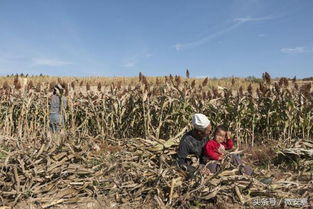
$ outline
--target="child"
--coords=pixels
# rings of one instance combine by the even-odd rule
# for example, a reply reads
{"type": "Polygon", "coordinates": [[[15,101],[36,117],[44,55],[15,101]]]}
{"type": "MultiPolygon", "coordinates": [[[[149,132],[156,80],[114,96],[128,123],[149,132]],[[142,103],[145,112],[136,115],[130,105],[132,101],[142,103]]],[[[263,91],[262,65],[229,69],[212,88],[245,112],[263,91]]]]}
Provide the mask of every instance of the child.
{"type": "Polygon", "coordinates": [[[206,145],[205,146],[205,153],[210,160],[219,160],[223,159],[224,155],[226,154],[226,150],[229,150],[233,148],[233,141],[230,137],[230,132],[227,132],[226,128],[223,126],[218,126],[215,131],[214,134],[214,139],[208,141],[206,145]]]}
{"type": "MultiPolygon", "coordinates": [[[[214,139],[209,140],[207,143],[204,148],[204,152],[208,159],[211,160],[218,161],[223,159],[227,153],[227,151],[225,150],[229,150],[233,149],[234,145],[233,141],[230,137],[231,133],[223,126],[218,126],[215,131],[214,134],[214,139]]],[[[232,162],[232,163],[236,165],[240,165],[240,169],[241,173],[244,173],[248,175],[252,175],[253,173],[251,167],[243,165],[239,156],[234,154],[232,156],[231,154],[232,162]]],[[[220,165],[217,163],[211,163],[207,165],[210,171],[210,172],[214,173],[220,170],[220,165]]]]}

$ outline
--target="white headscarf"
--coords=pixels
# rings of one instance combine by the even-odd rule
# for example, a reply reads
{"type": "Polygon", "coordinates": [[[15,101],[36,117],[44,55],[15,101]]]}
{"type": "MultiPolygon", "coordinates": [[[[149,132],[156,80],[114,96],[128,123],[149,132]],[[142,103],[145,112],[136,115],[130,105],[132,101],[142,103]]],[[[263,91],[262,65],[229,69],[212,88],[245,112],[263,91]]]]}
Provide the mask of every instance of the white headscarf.
{"type": "Polygon", "coordinates": [[[210,124],[210,120],[203,114],[199,113],[197,113],[192,116],[192,123],[195,129],[199,130],[203,130],[207,128],[210,124]]]}
{"type": "Polygon", "coordinates": [[[64,89],[63,88],[60,84],[58,84],[54,87],[54,91],[55,90],[57,95],[60,95],[60,91],[64,89]]]}

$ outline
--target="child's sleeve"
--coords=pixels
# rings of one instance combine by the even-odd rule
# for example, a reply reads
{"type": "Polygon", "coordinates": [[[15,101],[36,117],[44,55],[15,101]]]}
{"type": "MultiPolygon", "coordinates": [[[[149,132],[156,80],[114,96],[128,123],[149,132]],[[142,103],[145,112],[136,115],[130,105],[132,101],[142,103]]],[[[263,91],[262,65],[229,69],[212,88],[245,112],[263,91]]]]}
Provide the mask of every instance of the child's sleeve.
{"type": "Polygon", "coordinates": [[[214,146],[208,142],[205,147],[205,152],[207,156],[211,159],[215,160],[219,160],[220,155],[214,151],[214,146]]]}
{"type": "Polygon", "coordinates": [[[232,149],[234,146],[233,140],[232,139],[228,139],[225,144],[224,142],[223,144],[226,150],[232,149]]]}

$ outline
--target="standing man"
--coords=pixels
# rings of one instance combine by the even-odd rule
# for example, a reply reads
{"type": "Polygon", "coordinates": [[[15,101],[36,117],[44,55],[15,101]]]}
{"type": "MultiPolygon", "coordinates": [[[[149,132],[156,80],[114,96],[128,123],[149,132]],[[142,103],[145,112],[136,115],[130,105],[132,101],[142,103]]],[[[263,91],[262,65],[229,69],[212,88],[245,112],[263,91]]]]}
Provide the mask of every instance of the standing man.
{"type": "Polygon", "coordinates": [[[188,172],[196,170],[195,169],[195,168],[188,164],[187,159],[186,159],[189,154],[195,154],[200,160],[200,162],[203,162],[205,158],[204,153],[204,147],[207,142],[208,142],[208,138],[211,131],[211,124],[208,118],[204,115],[200,113],[199,113],[192,115],[192,120],[193,130],[190,131],[185,134],[182,138],[179,145],[177,156],[178,157],[177,162],[179,166],[179,167],[188,172]]]}
{"type": "Polygon", "coordinates": [[[65,97],[63,96],[64,92],[64,88],[59,84],[58,84],[54,87],[53,94],[51,99],[50,116],[50,128],[53,133],[59,132],[64,125],[64,115],[65,109],[67,105],[67,101],[65,97]]]}

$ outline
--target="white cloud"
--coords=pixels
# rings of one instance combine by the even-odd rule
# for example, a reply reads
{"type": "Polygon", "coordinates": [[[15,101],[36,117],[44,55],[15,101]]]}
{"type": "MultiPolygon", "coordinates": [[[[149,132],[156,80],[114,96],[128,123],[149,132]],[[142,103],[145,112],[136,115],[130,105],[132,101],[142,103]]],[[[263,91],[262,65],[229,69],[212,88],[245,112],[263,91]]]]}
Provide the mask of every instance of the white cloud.
{"type": "Polygon", "coordinates": [[[139,52],[141,53],[137,53],[124,59],[122,63],[124,63],[120,66],[127,68],[135,67],[138,63],[145,59],[148,59],[153,56],[151,53],[147,52],[139,52]]]}
{"type": "Polygon", "coordinates": [[[148,58],[152,57],[152,54],[151,53],[147,53],[146,52],[145,57],[148,58]]]}
{"type": "Polygon", "coordinates": [[[242,18],[237,18],[233,19],[233,23],[229,26],[217,32],[211,34],[201,39],[195,41],[184,43],[178,43],[171,47],[176,49],[176,51],[179,51],[186,48],[191,48],[202,45],[213,39],[214,39],[222,35],[235,29],[241,25],[248,22],[252,22],[263,21],[271,19],[274,17],[268,16],[265,17],[254,18],[248,17],[242,18]]]}
{"type": "MultiPolygon", "coordinates": [[[[184,47],[184,45],[183,44],[177,43],[178,44],[174,44],[176,45],[174,46],[177,51],[182,50],[180,49],[184,47]]],[[[186,44],[185,43],[185,45],[186,45],[186,44]]]]}
{"type": "Polygon", "coordinates": [[[202,45],[209,41],[222,35],[238,27],[241,23],[236,23],[222,30],[215,33],[209,35],[203,38],[192,42],[186,43],[178,43],[173,46],[177,51],[179,51],[186,48],[191,48],[202,45]]]}
{"type": "Polygon", "coordinates": [[[194,77],[200,79],[207,78],[211,78],[208,76],[202,76],[198,75],[200,76],[196,76],[194,77]]]}
{"type": "Polygon", "coordinates": [[[280,50],[282,53],[291,54],[300,54],[308,52],[312,52],[313,50],[311,49],[307,49],[304,47],[297,47],[293,48],[283,48],[280,50]]]}
{"type": "Polygon", "coordinates": [[[266,16],[264,17],[253,18],[249,17],[242,17],[233,19],[234,22],[243,23],[250,22],[254,22],[268,20],[273,19],[273,17],[271,16],[266,16]]]}
{"type": "Polygon", "coordinates": [[[257,34],[259,35],[257,36],[262,38],[268,36],[265,34],[257,34]]]}
{"type": "Polygon", "coordinates": [[[123,67],[130,68],[135,66],[137,63],[138,62],[134,60],[130,60],[128,61],[121,66],[123,67]]]}
{"type": "Polygon", "coordinates": [[[59,60],[53,59],[32,59],[32,65],[35,66],[60,66],[72,64],[72,63],[59,60]]]}

